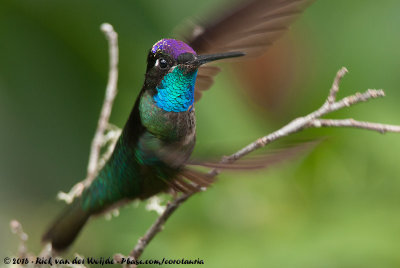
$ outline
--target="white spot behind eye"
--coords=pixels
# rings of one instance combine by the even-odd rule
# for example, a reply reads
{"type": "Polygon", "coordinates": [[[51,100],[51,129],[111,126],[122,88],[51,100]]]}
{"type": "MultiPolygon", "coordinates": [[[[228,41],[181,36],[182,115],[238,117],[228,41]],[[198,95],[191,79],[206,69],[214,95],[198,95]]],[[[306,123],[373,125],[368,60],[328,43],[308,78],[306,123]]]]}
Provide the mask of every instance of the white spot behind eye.
{"type": "Polygon", "coordinates": [[[155,65],[156,67],[159,66],[160,62],[159,63],[159,59],[157,59],[155,65]]]}

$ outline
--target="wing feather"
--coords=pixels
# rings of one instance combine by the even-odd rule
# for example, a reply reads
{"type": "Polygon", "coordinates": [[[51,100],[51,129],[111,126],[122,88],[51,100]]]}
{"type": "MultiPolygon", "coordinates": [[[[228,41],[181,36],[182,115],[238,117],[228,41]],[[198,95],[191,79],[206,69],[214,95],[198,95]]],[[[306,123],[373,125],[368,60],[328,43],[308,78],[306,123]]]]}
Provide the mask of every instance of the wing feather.
{"type": "MultiPolygon", "coordinates": [[[[189,38],[185,41],[199,54],[208,54],[221,52],[238,51],[245,52],[246,56],[237,59],[241,60],[254,57],[262,56],[273,43],[282,35],[286,32],[289,26],[314,0],[253,0],[243,2],[241,5],[222,16],[217,17],[217,20],[202,27],[194,27],[196,34],[189,38]]],[[[195,100],[198,101],[202,95],[202,91],[207,90],[213,83],[213,78],[220,70],[212,69],[214,66],[207,65],[199,68],[195,89],[195,100]]]]}

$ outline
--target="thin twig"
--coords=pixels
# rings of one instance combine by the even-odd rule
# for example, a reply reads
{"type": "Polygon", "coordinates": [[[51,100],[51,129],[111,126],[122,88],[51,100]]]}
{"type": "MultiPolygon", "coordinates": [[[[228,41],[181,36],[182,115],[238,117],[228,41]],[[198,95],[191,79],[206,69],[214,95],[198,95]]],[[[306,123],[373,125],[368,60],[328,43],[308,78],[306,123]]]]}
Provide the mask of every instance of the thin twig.
{"type": "MultiPolygon", "coordinates": [[[[101,161],[100,154],[101,149],[105,144],[107,137],[105,133],[108,128],[110,128],[109,124],[109,120],[114,100],[116,96],[117,92],[118,68],[118,36],[111,25],[107,23],[103,23],[100,28],[104,32],[109,44],[109,74],[106,92],[97,127],[91,146],[86,178],[82,181],[74,185],[68,193],[60,192],[58,194],[58,199],[66,201],[67,203],[71,203],[75,197],[80,195],[85,187],[88,187],[94,179],[101,168],[105,161],[101,161]]],[[[111,142],[107,151],[108,153],[113,150],[116,142],[111,142]]],[[[116,133],[118,137],[120,132],[116,133]]]]}
{"type": "Polygon", "coordinates": [[[20,258],[24,258],[26,257],[28,253],[26,245],[27,239],[28,241],[28,236],[24,231],[20,222],[16,220],[12,220],[10,223],[10,226],[12,233],[17,235],[19,239],[20,242],[18,250],[18,257],[20,258]]]}
{"type": "Polygon", "coordinates": [[[137,259],[142,255],[143,251],[148,244],[154,237],[157,233],[161,231],[164,225],[164,224],[174,211],[184,202],[192,195],[190,194],[183,194],[168,204],[164,212],[159,216],[155,222],[149,229],[144,236],[140,238],[137,244],[130,254],[130,257],[134,257],[132,258],[137,259]]]}
{"type": "MultiPolygon", "coordinates": [[[[327,127],[352,127],[378,131],[382,133],[387,132],[400,132],[400,126],[389,125],[366,122],[361,122],[349,119],[341,120],[335,120],[319,119],[324,115],[353,105],[359,103],[385,96],[384,90],[378,90],[370,89],[363,93],[358,93],[344,98],[336,102],[336,96],[339,90],[339,85],[342,78],[348,71],[343,67],[338,71],[336,75],[328,96],[324,104],[318,109],[303,117],[298,117],[280,129],[268,135],[258,139],[235,153],[222,159],[220,163],[231,163],[241,158],[259,148],[263,147],[272,142],[288,135],[301,131],[306,128],[326,126],[327,127]]],[[[155,236],[158,233],[162,230],[164,225],[168,219],[178,207],[197,192],[184,194],[169,203],[166,209],[140,239],[130,254],[135,260],[139,259],[146,247],[155,236]]],[[[219,173],[219,169],[213,169],[208,173],[215,176],[219,173]]]]}
{"type": "Polygon", "coordinates": [[[347,68],[343,67],[338,71],[331,88],[327,99],[326,101],[329,103],[333,103],[336,101],[336,97],[337,93],[339,90],[339,85],[341,81],[341,80],[348,71],[347,68]]]}
{"type": "Polygon", "coordinates": [[[87,171],[86,183],[89,185],[96,175],[98,168],[98,162],[100,154],[100,150],[102,146],[104,137],[104,133],[108,124],[114,99],[117,93],[117,86],[118,72],[117,68],[118,62],[118,53],[117,34],[111,25],[107,23],[103,23],[101,26],[101,30],[103,31],[107,38],[109,42],[109,56],[110,60],[109,65],[110,65],[109,72],[109,78],[106,90],[106,94],[99,119],[97,128],[95,136],[92,142],[91,149],[87,171]]]}
{"type": "Polygon", "coordinates": [[[367,130],[376,131],[382,134],[386,133],[387,132],[400,133],[400,126],[377,123],[367,122],[363,121],[359,121],[349,118],[351,119],[342,119],[338,120],[330,119],[317,119],[313,120],[312,125],[312,127],[317,127],[315,128],[324,127],[345,127],[365,129],[367,130]]]}

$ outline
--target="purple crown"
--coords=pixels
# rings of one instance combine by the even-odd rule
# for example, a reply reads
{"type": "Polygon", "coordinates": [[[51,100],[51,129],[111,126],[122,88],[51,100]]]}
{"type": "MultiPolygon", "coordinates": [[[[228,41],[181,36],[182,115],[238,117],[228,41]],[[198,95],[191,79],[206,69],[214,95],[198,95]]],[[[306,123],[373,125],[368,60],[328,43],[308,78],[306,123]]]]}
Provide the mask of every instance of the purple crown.
{"type": "Polygon", "coordinates": [[[174,59],[177,59],[179,55],[184,53],[188,53],[188,52],[196,55],[196,53],[190,46],[183,42],[178,40],[172,39],[162,39],[156,43],[151,49],[152,53],[156,53],[157,51],[161,50],[165,52],[174,57],[174,59]]]}

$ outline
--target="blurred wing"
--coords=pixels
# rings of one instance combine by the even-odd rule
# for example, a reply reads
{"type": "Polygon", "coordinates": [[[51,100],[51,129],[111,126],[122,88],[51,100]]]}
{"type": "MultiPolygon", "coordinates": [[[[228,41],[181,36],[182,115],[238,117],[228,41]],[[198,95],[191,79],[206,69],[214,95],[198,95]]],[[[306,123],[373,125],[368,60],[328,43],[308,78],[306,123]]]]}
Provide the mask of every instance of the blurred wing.
{"type": "Polygon", "coordinates": [[[180,173],[181,174],[172,181],[168,183],[170,187],[177,192],[190,193],[200,191],[204,187],[208,187],[215,181],[215,177],[209,174],[195,170],[189,169],[185,167],[180,173]]]}
{"type": "Polygon", "coordinates": [[[192,167],[197,166],[221,170],[241,171],[263,169],[283,162],[294,158],[309,151],[319,144],[322,140],[321,140],[304,141],[301,143],[289,145],[288,147],[273,151],[266,154],[246,159],[241,159],[235,162],[226,162],[226,163],[207,161],[195,161],[191,160],[181,171],[177,177],[172,181],[168,183],[170,187],[177,192],[190,193],[200,191],[204,187],[209,187],[216,179],[215,174],[194,170],[192,167]]]}
{"type": "Polygon", "coordinates": [[[283,162],[289,160],[293,159],[309,151],[319,144],[323,140],[314,140],[310,141],[302,142],[301,143],[289,145],[285,148],[278,149],[273,151],[269,151],[268,153],[261,155],[245,159],[241,159],[235,162],[231,163],[225,163],[209,161],[202,161],[200,162],[192,161],[188,163],[187,167],[194,166],[199,166],[224,170],[244,170],[259,169],[268,168],[272,166],[283,162]]]}
{"type": "MultiPolygon", "coordinates": [[[[199,54],[208,54],[221,52],[238,51],[245,52],[246,56],[239,58],[242,59],[261,56],[267,51],[268,47],[282,35],[287,30],[289,25],[298,17],[313,0],[254,0],[245,2],[240,6],[235,9],[229,11],[224,15],[213,22],[202,27],[196,27],[191,37],[185,41],[199,54]]],[[[195,92],[195,96],[196,102],[201,97],[202,91],[206,90],[213,84],[213,78],[219,71],[217,67],[206,65],[199,68],[198,77],[196,81],[195,92]]]]}
{"type": "Polygon", "coordinates": [[[209,89],[214,82],[214,76],[216,76],[221,70],[219,67],[211,65],[204,65],[199,68],[196,80],[195,89],[194,94],[195,92],[195,101],[197,101],[201,98],[202,94],[202,92],[209,89]]]}

